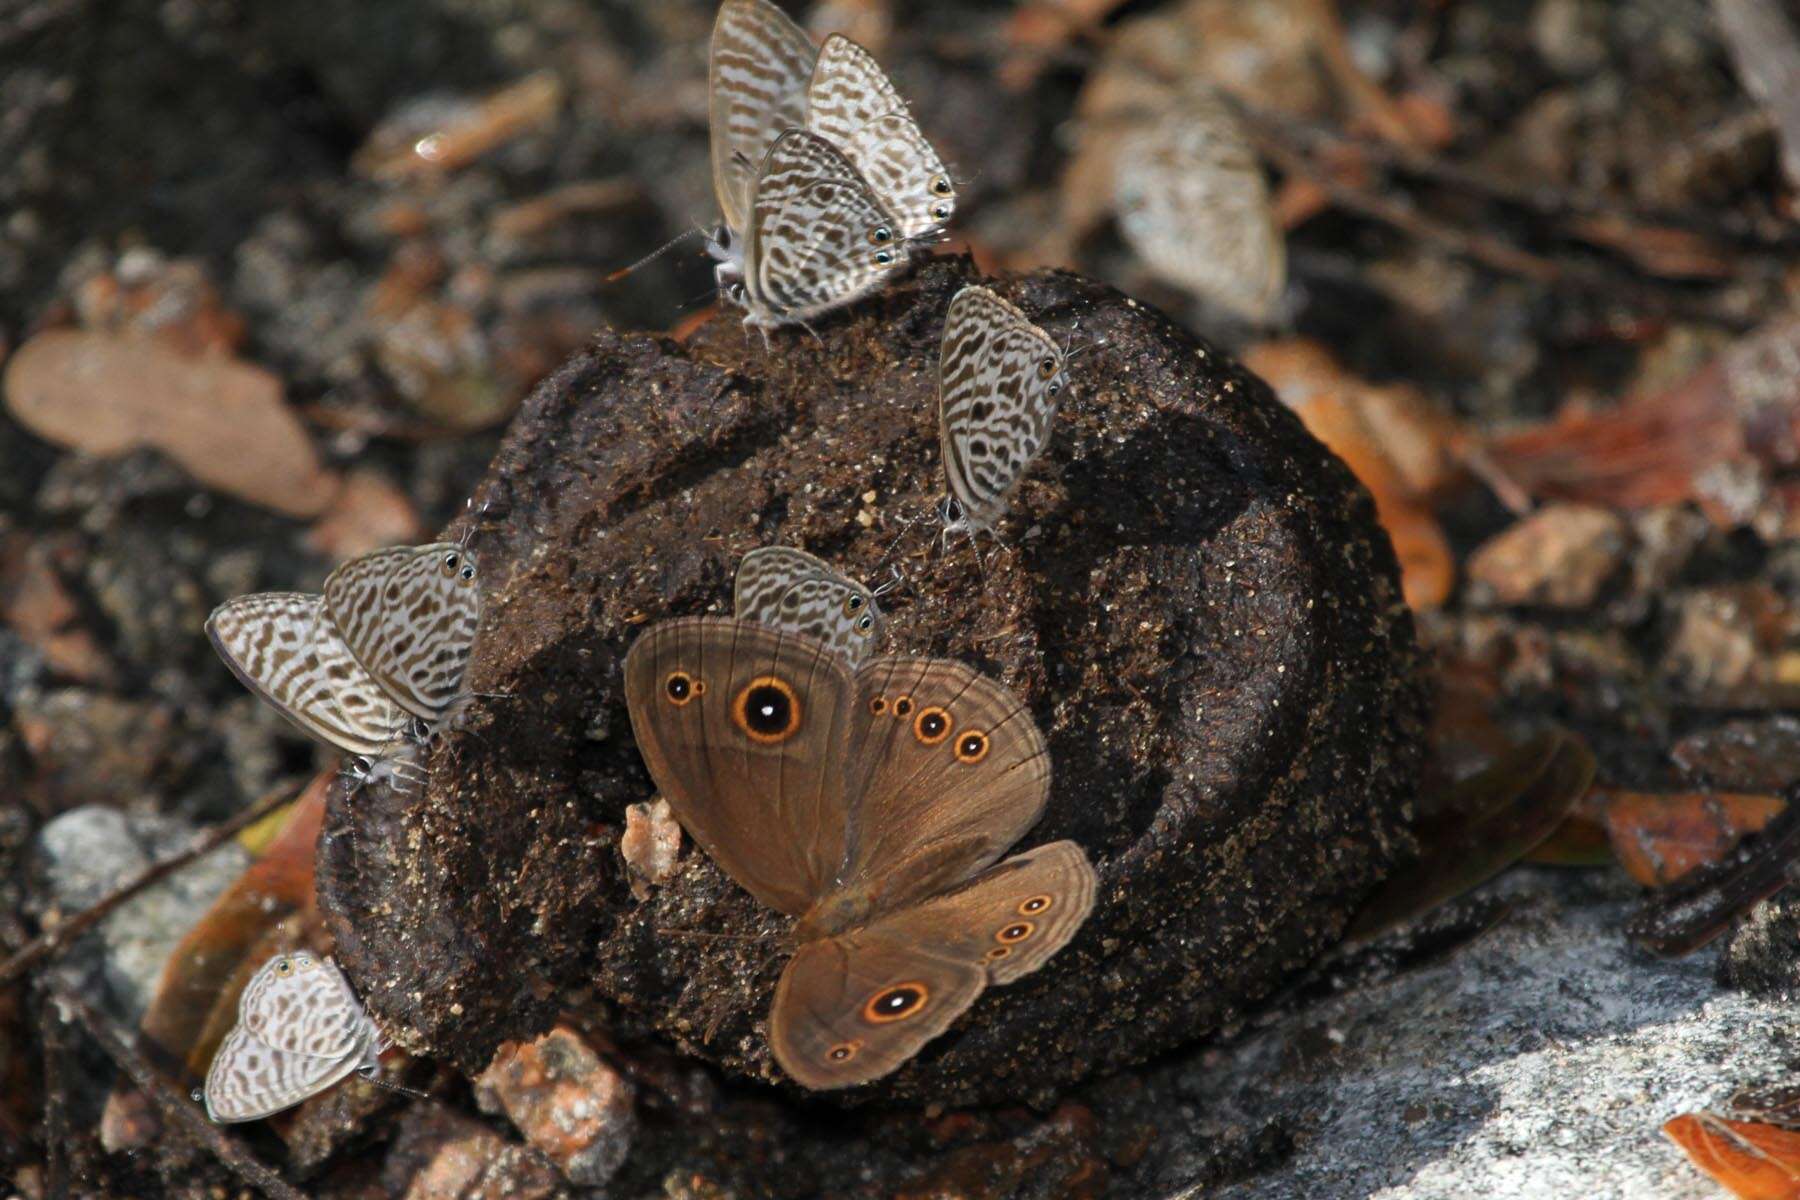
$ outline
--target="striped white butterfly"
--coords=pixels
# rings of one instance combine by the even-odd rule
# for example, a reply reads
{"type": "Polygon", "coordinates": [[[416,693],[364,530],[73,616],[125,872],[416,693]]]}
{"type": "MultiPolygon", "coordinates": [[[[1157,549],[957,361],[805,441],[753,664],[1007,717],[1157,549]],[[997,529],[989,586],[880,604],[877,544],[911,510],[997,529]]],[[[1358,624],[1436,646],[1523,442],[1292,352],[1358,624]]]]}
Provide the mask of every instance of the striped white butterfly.
{"type": "Polygon", "coordinates": [[[905,264],[904,249],[897,232],[899,225],[846,156],[825,139],[802,129],[790,129],[777,138],[764,160],[751,192],[748,229],[715,271],[722,290],[747,309],[746,323],[763,328],[806,321],[849,303],[878,288],[905,264]]]}
{"type": "MultiPolygon", "coordinates": [[[[750,308],[757,325],[782,324],[777,311],[759,305],[750,241],[759,191],[766,205],[787,197],[764,186],[774,145],[788,131],[802,128],[824,138],[848,163],[887,220],[895,249],[928,241],[954,215],[955,190],[942,163],[873,57],[849,39],[834,34],[816,54],[811,39],[768,0],[726,0],[719,10],[712,36],[709,76],[709,117],[714,188],[723,219],[707,246],[720,262],[715,274],[722,291],[750,308]]],[[[850,302],[870,289],[847,287],[816,311],[850,302]]],[[[833,179],[847,174],[833,168],[833,179]]]]}
{"type": "Polygon", "coordinates": [[[817,557],[796,548],[769,545],[747,553],[739,564],[734,587],[734,616],[740,620],[752,620],[774,628],[800,633],[822,640],[856,666],[869,655],[878,642],[884,625],[874,592],[848,578],[817,557]]]}
{"type": "Polygon", "coordinates": [[[1014,306],[983,287],[970,284],[957,293],[949,306],[940,351],[939,383],[940,443],[950,502],[946,506],[946,532],[989,530],[1004,515],[1012,491],[1048,442],[1059,398],[1067,383],[1064,352],[1014,306]]]}
{"type": "Polygon", "coordinates": [[[214,647],[239,680],[306,733],[342,751],[368,759],[376,777],[386,772],[381,764],[404,763],[402,754],[417,717],[431,732],[453,717],[465,695],[461,685],[481,609],[474,562],[463,547],[448,543],[377,551],[339,567],[327,580],[325,594],[266,593],[234,598],[213,611],[205,627],[214,647]]]}
{"type": "Polygon", "coordinates": [[[201,1092],[210,1119],[223,1123],[249,1121],[266,1117],[321,1093],[356,1071],[372,1077],[387,1043],[357,1000],[336,964],[304,952],[277,955],[259,969],[246,986],[238,1005],[239,1020],[216,1051],[201,1092]]]}

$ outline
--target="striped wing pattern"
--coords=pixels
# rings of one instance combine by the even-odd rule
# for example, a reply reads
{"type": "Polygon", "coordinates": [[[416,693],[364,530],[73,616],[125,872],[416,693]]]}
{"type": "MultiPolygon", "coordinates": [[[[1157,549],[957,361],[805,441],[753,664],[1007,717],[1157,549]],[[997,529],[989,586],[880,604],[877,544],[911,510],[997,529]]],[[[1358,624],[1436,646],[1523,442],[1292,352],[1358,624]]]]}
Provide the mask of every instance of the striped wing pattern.
{"type": "Polygon", "coordinates": [[[955,192],[942,161],[913,120],[907,106],[871,54],[843,35],[832,35],[819,53],[806,94],[806,127],[829,140],[846,154],[898,222],[901,239],[919,239],[945,226],[954,214],[955,192]]]}
{"type": "Polygon", "coordinates": [[[953,527],[988,530],[1005,512],[1010,493],[1049,440],[1058,399],[1066,383],[1064,356],[1053,340],[1012,305],[981,286],[967,286],[955,296],[948,311],[940,354],[940,442],[949,493],[962,511],[953,527]]]}
{"type": "Polygon", "coordinates": [[[264,1118],[323,1092],[357,1070],[372,1071],[377,1066],[384,1039],[356,1001],[335,964],[304,954],[279,955],[259,969],[240,1000],[240,1021],[224,1038],[209,1068],[202,1091],[208,1114],[216,1123],[239,1122],[264,1118]],[[277,994],[287,999],[285,1005],[272,1005],[277,994]],[[324,1048],[328,1053],[310,1053],[306,1047],[324,1048]],[[252,1028],[252,1013],[260,1020],[252,1028]],[[284,985],[272,988],[271,979],[284,985]]]}
{"type": "Polygon", "coordinates": [[[876,289],[905,264],[896,222],[848,158],[824,138],[803,129],[790,129],[776,140],[764,162],[754,191],[745,261],[745,285],[751,323],[766,326],[806,320],[851,302],[876,289]]]}
{"type": "Polygon", "coordinates": [[[266,593],[236,598],[218,607],[209,618],[205,628],[216,650],[242,683],[310,735],[350,754],[380,756],[395,744],[405,730],[409,716],[357,662],[327,616],[322,596],[294,593],[266,593]]]}
{"type": "Polygon", "coordinates": [[[728,0],[720,7],[712,33],[709,69],[709,112],[713,181],[718,202],[727,226],[740,233],[746,226],[755,174],[774,141],[787,129],[806,125],[806,90],[816,60],[813,42],[768,0],[728,0]]]}
{"type": "Polygon", "coordinates": [[[480,597],[473,560],[457,544],[437,543],[418,547],[397,547],[371,553],[340,566],[325,582],[325,602],[332,619],[355,658],[406,710],[432,723],[441,720],[464,694],[462,684],[480,614],[480,597]]]}
{"type": "Polygon", "coordinates": [[[816,557],[796,548],[772,546],[749,552],[739,565],[734,590],[734,615],[741,620],[753,620],[776,629],[800,633],[820,639],[855,666],[868,656],[879,641],[884,624],[872,593],[816,557]]]}

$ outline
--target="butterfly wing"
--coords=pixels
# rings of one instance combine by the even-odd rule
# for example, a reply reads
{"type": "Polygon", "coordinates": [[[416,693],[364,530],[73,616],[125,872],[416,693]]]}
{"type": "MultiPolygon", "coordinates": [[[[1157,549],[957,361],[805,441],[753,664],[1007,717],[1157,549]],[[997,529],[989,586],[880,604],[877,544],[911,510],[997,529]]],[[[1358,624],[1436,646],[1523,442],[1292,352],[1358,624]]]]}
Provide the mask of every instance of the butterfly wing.
{"type": "Polygon", "coordinates": [[[907,106],[872,55],[848,38],[833,34],[819,52],[806,93],[806,127],[823,136],[845,152],[898,221],[902,238],[917,238],[948,223],[954,213],[955,190],[941,160],[912,118],[907,106]]]}
{"type": "Polygon", "coordinates": [[[744,231],[755,173],[774,141],[787,129],[806,125],[805,97],[816,54],[813,43],[782,11],[766,0],[727,0],[719,9],[711,39],[709,69],[709,123],[714,188],[725,222],[734,231],[744,231]]]}
{"type": "Polygon", "coordinates": [[[683,826],[724,871],[766,905],[791,914],[803,913],[829,886],[842,863],[845,826],[844,773],[855,682],[843,660],[822,643],[735,619],[687,618],[660,623],[641,636],[626,657],[626,696],[636,743],[655,784],[683,826]]]}
{"type": "Polygon", "coordinates": [[[463,694],[462,683],[480,616],[480,593],[472,560],[454,543],[383,549],[343,564],[327,578],[324,592],[327,610],[353,656],[406,710],[429,721],[438,721],[463,694]]]}
{"type": "Polygon", "coordinates": [[[864,660],[878,642],[883,626],[879,610],[870,592],[813,555],[787,547],[765,547],[747,554],[739,565],[734,592],[734,609],[736,617],[823,640],[854,665],[864,660]]]}
{"type": "Polygon", "coordinates": [[[866,1082],[891,1072],[946,1029],[990,983],[1006,983],[1040,967],[1069,941],[1092,910],[1096,878],[1081,847],[1065,840],[1014,856],[951,892],[891,914],[862,929],[802,945],[784,970],[768,1022],[771,1045],[780,1066],[805,1088],[828,1089],[866,1082]]]}
{"type": "Polygon", "coordinates": [[[363,1047],[339,1059],[286,1052],[266,1045],[241,1025],[234,1027],[220,1045],[206,1076],[203,1095],[209,1117],[216,1122],[229,1123],[260,1119],[293,1106],[333,1086],[363,1064],[363,1047]]]}
{"type": "Polygon", "coordinates": [[[905,264],[897,224],[851,161],[827,140],[804,129],[789,129],[775,141],[761,165],[753,195],[745,263],[745,283],[754,321],[764,324],[801,321],[849,303],[875,289],[905,264]]]}
{"type": "Polygon", "coordinates": [[[940,441],[948,489],[971,526],[987,528],[1004,513],[1010,493],[1049,440],[1058,399],[1066,383],[1063,355],[1049,336],[1028,321],[1018,309],[983,287],[969,286],[959,291],[948,310],[940,352],[940,441]]]}
{"type": "Polygon", "coordinates": [[[953,660],[885,656],[868,662],[857,673],[851,740],[850,825],[842,890],[867,895],[878,909],[889,910],[942,890],[995,861],[1040,818],[1050,786],[1050,760],[1042,737],[1024,705],[1002,685],[953,660]]]}
{"type": "Polygon", "coordinates": [[[264,593],[235,598],[215,609],[205,626],[214,648],[239,681],[309,735],[349,754],[381,756],[393,747],[409,719],[371,675],[358,664],[326,615],[322,596],[295,593],[264,593]]]}
{"type": "Polygon", "coordinates": [[[302,952],[276,956],[259,969],[246,986],[239,1002],[239,1023],[261,1043],[281,1053],[336,1059],[352,1054],[371,1034],[372,1026],[335,963],[302,952]]]}

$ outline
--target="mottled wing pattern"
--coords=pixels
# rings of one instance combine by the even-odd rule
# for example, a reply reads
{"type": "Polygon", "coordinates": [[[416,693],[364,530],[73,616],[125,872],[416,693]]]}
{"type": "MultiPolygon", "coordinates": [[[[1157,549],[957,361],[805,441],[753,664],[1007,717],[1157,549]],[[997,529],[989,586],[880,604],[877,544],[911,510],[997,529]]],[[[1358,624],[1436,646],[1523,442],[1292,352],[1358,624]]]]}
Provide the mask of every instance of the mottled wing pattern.
{"type": "Polygon", "coordinates": [[[970,285],[957,294],[948,310],[940,355],[940,441],[949,493],[962,510],[961,523],[970,528],[990,528],[1004,513],[1010,492],[1048,442],[1059,397],[1066,383],[1063,355],[1051,338],[1009,303],[984,288],[970,285]]]}
{"type": "Polygon", "coordinates": [[[216,650],[241,682],[309,734],[347,753],[381,757],[403,734],[408,716],[349,652],[326,613],[322,596],[294,593],[266,593],[236,598],[217,608],[207,620],[206,631],[216,650]]]}
{"type": "Polygon", "coordinates": [[[899,226],[848,158],[825,139],[804,129],[791,129],[777,139],[763,163],[754,192],[745,261],[745,284],[751,323],[765,326],[802,321],[853,301],[875,289],[905,264],[897,233],[899,226]]]}
{"type": "Polygon", "coordinates": [[[1260,160],[1234,114],[1215,97],[1201,94],[1174,108],[1147,128],[1131,130],[1120,138],[1114,172],[1114,199],[1122,234],[1154,275],[1254,321],[1266,320],[1286,281],[1285,245],[1260,160]]]}
{"type": "Polygon", "coordinates": [[[745,554],[739,564],[734,581],[734,615],[741,620],[754,620],[766,623],[789,588],[803,579],[836,574],[829,564],[804,550],[785,546],[764,546],[745,554]]]}
{"type": "Polygon", "coordinates": [[[847,37],[832,35],[819,53],[806,94],[806,127],[827,138],[847,155],[897,220],[902,239],[919,238],[947,224],[954,212],[955,191],[942,161],[913,120],[907,106],[871,54],[847,37]]]}
{"type": "Polygon", "coordinates": [[[256,1120],[286,1109],[326,1090],[366,1063],[362,1051],[339,1058],[321,1057],[282,1051],[266,1045],[242,1026],[234,1027],[221,1044],[209,1069],[202,1093],[210,1119],[223,1123],[256,1120]]]}
{"type": "Polygon", "coordinates": [[[340,566],[325,582],[325,601],[332,620],[356,660],[408,711],[431,722],[440,719],[464,693],[462,683],[480,615],[480,593],[473,561],[457,544],[438,543],[419,547],[398,547],[374,552],[340,566]]]}
{"type": "Polygon", "coordinates": [[[352,1052],[373,1035],[373,1027],[335,963],[301,952],[277,956],[261,968],[246,987],[239,1001],[239,1023],[264,1044],[280,1052],[338,1059],[352,1052]]]}
{"type": "Polygon", "coordinates": [[[884,625],[872,593],[813,555],[794,548],[773,546],[752,551],[740,562],[734,592],[734,615],[740,620],[752,620],[776,629],[804,634],[822,640],[856,666],[878,643],[884,625]]]}
{"type": "Polygon", "coordinates": [[[806,90],[816,57],[812,41],[768,0],[728,0],[720,7],[712,33],[709,72],[709,120],[714,189],[726,223],[733,231],[744,231],[756,171],[773,143],[786,129],[805,126],[806,90]]]}

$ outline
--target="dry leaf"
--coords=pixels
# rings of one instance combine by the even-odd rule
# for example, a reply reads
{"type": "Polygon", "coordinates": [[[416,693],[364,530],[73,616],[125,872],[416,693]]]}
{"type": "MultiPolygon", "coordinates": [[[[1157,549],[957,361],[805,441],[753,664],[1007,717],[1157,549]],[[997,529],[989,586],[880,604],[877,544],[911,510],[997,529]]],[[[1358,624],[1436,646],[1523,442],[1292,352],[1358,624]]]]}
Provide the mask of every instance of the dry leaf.
{"type": "Polygon", "coordinates": [[[1635,880],[1648,887],[1668,886],[1698,867],[1722,860],[1744,836],[1762,830],[1785,806],[1777,796],[1733,793],[1699,793],[1656,795],[1625,792],[1597,792],[1594,798],[1601,811],[1606,832],[1618,861],[1635,880]]]}
{"type": "Polygon", "coordinates": [[[1739,1200],[1800,1200],[1800,1133],[1770,1125],[1731,1119],[1704,1112],[1678,1116],[1663,1125],[1663,1132],[1683,1150],[1695,1166],[1722,1184],[1739,1200]]]}
{"type": "Polygon", "coordinates": [[[1722,859],[1690,869],[1676,884],[1655,896],[1628,924],[1627,933],[1642,946],[1661,956],[1680,957],[1704,946],[1724,932],[1734,920],[1789,883],[1800,859],[1800,808],[1789,804],[1758,833],[1743,837],[1722,859]]]}
{"type": "Polygon", "coordinates": [[[1403,386],[1375,386],[1346,372],[1323,346],[1303,338],[1257,344],[1244,354],[1245,364],[1265,378],[1313,434],[1344,461],[1369,490],[1400,561],[1407,602],[1417,611],[1441,606],[1452,592],[1456,576],[1454,557],[1427,498],[1454,477],[1455,469],[1449,450],[1453,429],[1418,392],[1403,386]]]}
{"type": "Polygon", "coordinates": [[[383,547],[414,542],[423,534],[421,519],[411,500],[384,475],[371,469],[356,468],[347,473],[342,487],[329,508],[312,527],[305,538],[308,548],[331,561],[345,561],[383,547]]]}
{"type": "Polygon", "coordinates": [[[22,425],[49,441],[104,458],[145,446],[154,447],[179,463],[200,482],[251,502],[294,516],[312,516],[327,507],[338,480],[323,467],[307,433],[283,401],[280,379],[262,368],[239,360],[188,357],[158,341],[71,330],[50,330],[29,340],[9,361],[4,377],[6,405],[22,425]]]}

